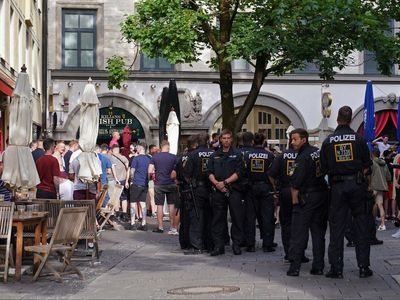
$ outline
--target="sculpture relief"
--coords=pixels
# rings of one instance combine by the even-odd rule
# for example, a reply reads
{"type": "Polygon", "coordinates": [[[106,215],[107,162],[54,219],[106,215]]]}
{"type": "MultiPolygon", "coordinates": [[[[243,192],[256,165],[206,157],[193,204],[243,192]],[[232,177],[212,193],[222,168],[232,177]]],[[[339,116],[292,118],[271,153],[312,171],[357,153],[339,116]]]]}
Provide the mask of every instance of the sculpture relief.
{"type": "MultiPolygon", "coordinates": [[[[197,122],[201,120],[202,116],[201,112],[202,110],[202,98],[199,91],[194,97],[189,89],[185,89],[178,91],[179,100],[180,100],[181,121],[186,122],[197,122]]],[[[160,108],[161,95],[159,95],[156,100],[157,102],[158,112],[160,108]]]]}
{"type": "Polygon", "coordinates": [[[201,120],[202,116],[201,112],[202,110],[202,99],[200,95],[200,92],[196,92],[196,95],[193,97],[190,91],[186,89],[184,96],[185,96],[185,100],[190,104],[184,114],[184,119],[189,122],[195,122],[201,120]]]}

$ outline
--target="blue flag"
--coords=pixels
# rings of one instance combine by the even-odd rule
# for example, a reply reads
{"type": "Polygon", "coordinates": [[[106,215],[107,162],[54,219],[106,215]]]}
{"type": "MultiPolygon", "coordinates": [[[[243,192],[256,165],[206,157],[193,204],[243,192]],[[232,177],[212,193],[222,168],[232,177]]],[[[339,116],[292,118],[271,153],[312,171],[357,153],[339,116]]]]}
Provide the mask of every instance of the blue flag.
{"type": "Polygon", "coordinates": [[[374,102],[373,89],[372,85],[372,81],[368,80],[367,82],[365,95],[364,106],[364,135],[367,141],[368,146],[370,151],[372,151],[373,147],[372,142],[375,138],[375,123],[374,102]]]}

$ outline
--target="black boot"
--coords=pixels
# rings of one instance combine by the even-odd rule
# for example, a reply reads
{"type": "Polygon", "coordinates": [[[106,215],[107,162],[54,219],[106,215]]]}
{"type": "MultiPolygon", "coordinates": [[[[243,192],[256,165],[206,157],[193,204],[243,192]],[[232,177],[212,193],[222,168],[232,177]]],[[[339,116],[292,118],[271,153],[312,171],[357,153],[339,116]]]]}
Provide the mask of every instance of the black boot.
{"type": "Polygon", "coordinates": [[[369,277],[373,275],[373,271],[368,267],[361,267],[359,270],[359,277],[361,278],[365,278],[369,277]]]}
{"type": "Polygon", "coordinates": [[[216,256],[220,255],[225,254],[224,248],[215,248],[210,252],[210,256],[216,256]]]}
{"type": "Polygon", "coordinates": [[[287,272],[287,276],[299,276],[300,267],[292,263],[290,266],[289,270],[287,272]]]}
{"type": "Polygon", "coordinates": [[[335,278],[339,279],[343,278],[343,272],[340,270],[334,269],[336,268],[331,268],[325,275],[325,277],[330,278],[335,278]]]}

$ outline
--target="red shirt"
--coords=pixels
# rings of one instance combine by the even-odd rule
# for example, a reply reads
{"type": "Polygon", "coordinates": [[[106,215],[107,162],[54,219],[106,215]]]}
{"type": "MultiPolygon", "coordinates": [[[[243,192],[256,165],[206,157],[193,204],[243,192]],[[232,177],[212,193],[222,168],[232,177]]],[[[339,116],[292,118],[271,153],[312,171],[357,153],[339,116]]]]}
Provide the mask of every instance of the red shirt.
{"type": "Polygon", "coordinates": [[[44,155],[36,160],[36,166],[40,180],[40,184],[37,185],[37,188],[47,192],[57,193],[54,184],[53,176],[60,176],[60,172],[59,163],[57,159],[51,155],[44,155]]]}

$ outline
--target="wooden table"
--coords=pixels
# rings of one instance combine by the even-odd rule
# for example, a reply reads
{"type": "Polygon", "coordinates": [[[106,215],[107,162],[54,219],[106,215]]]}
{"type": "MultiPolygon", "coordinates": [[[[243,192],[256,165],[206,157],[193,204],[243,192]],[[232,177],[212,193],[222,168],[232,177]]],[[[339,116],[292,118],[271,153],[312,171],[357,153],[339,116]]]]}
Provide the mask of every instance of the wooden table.
{"type": "MultiPolygon", "coordinates": [[[[47,242],[46,236],[47,230],[47,220],[48,212],[35,212],[30,215],[26,212],[20,215],[18,213],[14,213],[12,226],[16,227],[17,231],[16,244],[16,255],[15,280],[20,282],[21,278],[22,257],[23,251],[23,239],[24,227],[30,225],[35,225],[35,233],[34,244],[37,245],[41,242],[44,246],[47,242]]],[[[34,266],[37,267],[39,262],[35,254],[34,259],[34,266]]]]}

